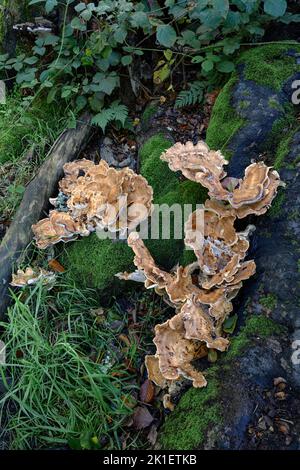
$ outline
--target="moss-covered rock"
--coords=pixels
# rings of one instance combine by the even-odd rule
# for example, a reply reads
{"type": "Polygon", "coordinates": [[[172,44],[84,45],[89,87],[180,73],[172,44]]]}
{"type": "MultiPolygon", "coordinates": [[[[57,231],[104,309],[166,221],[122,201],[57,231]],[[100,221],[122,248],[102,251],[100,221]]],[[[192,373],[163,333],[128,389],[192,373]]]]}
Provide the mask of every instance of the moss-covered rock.
{"type": "MultiPolygon", "coordinates": [[[[133,255],[132,251],[125,242],[114,242],[110,240],[100,240],[95,234],[66,246],[62,255],[62,262],[68,271],[67,275],[78,285],[86,285],[102,289],[108,286],[114,279],[114,275],[120,271],[131,270],[133,266],[133,255]]],[[[154,204],[166,204],[170,207],[174,204],[191,204],[193,208],[204,201],[207,193],[199,184],[188,181],[181,181],[177,175],[169,169],[167,163],[160,160],[161,153],[173,144],[161,134],[156,134],[147,140],[140,151],[141,174],[148,180],[154,191],[154,204]]],[[[167,269],[171,268],[182,259],[186,264],[192,257],[191,252],[184,249],[183,239],[174,239],[172,235],[175,221],[171,212],[171,222],[170,227],[171,239],[146,240],[145,242],[158,264],[167,269]]]]}
{"type": "MultiPolygon", "coordinates": [[[[282,130],[287,128],[287,122],[292,118],[293,110],[290,99],[292,90],[289,81],[296,76],[299,67],[297,63],[297,54],[300,50],[300,45],[281,44],[283,45],[272,44],[253,48],[245,51],[239,56],[237,69],[222,90],[216,101],[207,132],[207,142],[211,148],[220,149],[228,159],[236,155],[234,168],[230,164],[230,170],[233,176],[241,177],[245,166],[260,152],[265,150],[264,145],[275,151],[282,137],[282,130]],[[286,119],[289,114],[290,119],[286,119]]],[[[282,155],[286,150],[289,141],[286,135],[285,143],[281,143],[281,147],[276,162],[277,167],[281,164],[282,155]]],[[[288,136],[292,135],[290,129],[288,129],[288,136]]]]}
{"type": "MultiPolygon", "coordinates": [[[[210,433],[216,435],[218,441],[223,434],[219,435],[221,427],[228,425],[235,412],[239,413],[239,407],[235,400],[233,383],[229,378],[236,370],[236,380],[243,384],[245,379],[239,376],[240,372],[237,365],[240,358],[247,357],[248,349],[253,348],[257,337],[261,341],[269,337],[275,337],[283,331],[279,325],[263,315],[253,315],[248,318],[245,324],[238,333],[231,341],[229,352],[221,356],[216,364],[206,371],[206,376],[208,383],[207,387],[202,389],[191,388],[183,395],[175,409],[166,419],[159,433],[159,448],[165,449],[189,450],[207,447],[210,433]]],[[[236,390],[237,401],[241,400],[238,394],[243,394],[243,390],[236,390]]]]}
{"type": "Polygon", "coordinates": [[[229,159],[232,153],[227,147],[229,142],[233,136],[245,123],[245,119],[238,115],[232,104],[232,94],[234,86],[237,81],[237,77],[234,75],[223,88],[215,103],[207,132],[206,139],[207,144],[213,149],[221,149],[225,156],[229,159]]]}

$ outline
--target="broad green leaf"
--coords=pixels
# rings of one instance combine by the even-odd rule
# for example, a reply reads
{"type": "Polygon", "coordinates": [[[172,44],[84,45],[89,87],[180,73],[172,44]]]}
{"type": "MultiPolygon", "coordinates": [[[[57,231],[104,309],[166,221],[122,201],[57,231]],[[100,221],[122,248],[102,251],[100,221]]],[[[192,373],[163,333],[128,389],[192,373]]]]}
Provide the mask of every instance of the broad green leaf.
{"type": "Polygon", "coordinates": [[[79,4],[74,7],[75,11],[79,13],[86,9],[86,3],[82,2],[79,3],[79,4]]]}
{"type": "Polygon", "coordinates": [[[127,30],[125,28],[119,27],[114,33],[114,38],[118,44],[119,43],[122,44],[125,40],[127,36],[127,30]]]}
{"type": "Polygon", "coordinates": [[[284,15],[286,11],[287,7],[287,3],[286,0],[264,0],[264,12],[274,17],[279,17],[284,15]]]}
{"type": "Polygon", "coordinates": [[[132,56],[130,55],[125,55],[127,56],[123,56],[121,59],[121,61],[122,65],[126,66],[131,64],[133,59],[132,60],[132,56]]]}
{"type": "Polygon", "coordinates": [[[194,63],[200,63],[204,61],[206,59],[202,56],[194,56],[191,62],[194,63]]]}
{"type": "Polygon", "coordinates": [[[75,29],[82,31],[85,31],[86,29],[86,25],[85,23],[81,21],[79,17],[74,17],[71,22],[71,26],[74,30],[75,29]]]}
{"type": "Polygon", "coordinates": [[[159,25],[157,28],[156,37],[159,43],[168,48],[172,47],[175,43],[177,38],[177,35],[175,30],[172,26],[168,25],[159,25]]]}
{"type": "Polygon", "coordinates": [[[58,1],[56,0],[47,0],[45,5],[45,9],[47,14],[51,12],[58,4],[58,1]]]}
{"type": "Polygon", "coordinates": [[[231,38],[229,38],[225,40],[224,39],[223,44],[224,44],[223,51],[225,55],[229,55],[234,53],[234,52],[240,48],[240,43],[238,40],[231,38]]]}
{"type": "Polygon", "coordinates": [[[130,22],[133,27],[138,28],[146,29],[150,27],[148,16],[145,12],[141,11],[137,11],[130,15],[130,22]]]}
{"type": "Polygon", "coordinates": [[[46,50],[46,48],[44,47],[40,47],[34,46],[33,48],[33,52],[41,56],[43,56],[45,54],[46,50]]]}
{"type": "Polygon", "coordinates": [[[223,60],[217,64],[217,70],[224,73],[231,73],[235,68],[235,64],[232,62],[227,60],[223,60]]]}
{"type": "Polygon", "coordinates": [[[205,72],[209,72],[213,70],[214,66],[214,62],[210,60],[207,60],[206,58],[206,60],[202,62],[202,68],[205,72]]]}
{"type": "Polygon", "coordinates": [[[28,57],[24,59],[24,62],[29,65],[33,65],[38,62],[39,59],[37,58],[39,57],[33,56],[29,57],[28,57]]]}
{"type": "Polygon", "coordinates": [[[81,95],[76,98],[76,105],[77,111],[80,111],[86,107],[87,103],[87,98],[83,95],[81,95]]]}

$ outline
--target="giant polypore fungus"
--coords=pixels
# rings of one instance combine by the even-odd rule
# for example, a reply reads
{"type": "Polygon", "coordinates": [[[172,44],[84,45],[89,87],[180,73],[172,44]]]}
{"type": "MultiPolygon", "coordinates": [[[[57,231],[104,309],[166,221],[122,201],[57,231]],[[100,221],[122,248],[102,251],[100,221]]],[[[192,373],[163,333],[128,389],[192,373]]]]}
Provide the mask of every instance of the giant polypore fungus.
{"type": "Polygon", "coordinates": [[[170,273],[160,269],[137,233],[133,231],[128,238],[128,245],[135,251],[134,263],[137,269],[134,273],[120,273],[116,276],[122,279],[144,282],[146,288],[155,288],[160,294],[164,293],[167,301],[177,309],[175,315],[162,324],[156,325],[154,341],[156,348],[156,354],[145,358],[149,379],[162,387],[172,384],[182,377],[190,379],[195,387],[202,387],[207,384],[204,375],[192,365],[192,361],[202,357],[211,349],[223,352],[228,348],[229,342],[222,328],[224,322],[233,310],[232,301],[242,287],[243,282],[251,277],[255,272],[255,261],[245,260],[249,246],[249,237],[255,226],[249,225],[239,233],[235,227],[235,221],[251,214],[258,215],[265,213],[270,206],[279,186],[283,185],[277,172],[262,162],[253,163],[247,168],[243,179],[227,177],[223,167],[228,163],[219,151],[212,151],[203,141],[195,145],[190,142],[185,144],[177,143],[162,154],[161,159],[167,162],[172,171],[181,171],[186,178],[200,183],[208,189],[209,198],[202,209],[198,209],[191,214],[185,225],[185,245],[194,251],[197,261],[185,267],[177,266],[170,273]]]}
{"type": "Polygon", "coordinates": [[[91,161],[85,159],[67,163],[64,167],[65,177],[59,182],[60,194],[56,199],[49,200],[56,209],[51,211],[48,218],[40,220],[37,224],[32,227],[38,247],[43,249],[60,241],[71,241],[79,235],[86,236],[97,229],[123,233],[134,229],[149,216],[152,210],[152,203],[153,193],[152,189],[141,175],[137,175],[129,168],[118,170],[109,167],[107,163],[103,160],[97,165],[91,161]],[[61,205],[63,200],[66,206],[61,205]]]}

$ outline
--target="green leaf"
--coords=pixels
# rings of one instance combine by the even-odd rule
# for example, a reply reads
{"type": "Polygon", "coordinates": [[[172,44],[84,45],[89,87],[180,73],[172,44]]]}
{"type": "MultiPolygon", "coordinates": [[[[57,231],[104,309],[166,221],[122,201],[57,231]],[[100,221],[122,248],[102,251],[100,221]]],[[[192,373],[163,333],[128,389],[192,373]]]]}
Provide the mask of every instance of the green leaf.
{"type": "Polygon", "coordinates": [[[145,12],[141,11],[137,11],[130,15],[130,21],[131,25],[135,28],[149,29],[150,25],[149,21],[148,16],[145,12]]]}
{"type": "Polygon", "coordinates": [[[24,61],[26,64],[31,65],[32,65],[38,62],[39,58],[38,60],[38,57],[34,56],[30,56],[32,57],[25,58],[24,61]]]}
{"type": "Polygon", "coordinates": [[[122,64],[125,66],[130,65],[132,62],[132,56],[130,55],[125,55],[127,56],[123,56],[121,59],[122,64]]]}
{"type": "Polygon", "coordinates": [[[45,9],[47,14],[51,12],[58,4],[58,1],[56,0],[47,0],[45,5],[45,9]]]}
{"type": "Polygon", "coordinates": [[[197,103],[201,103],[203,99],[205,83],[198,81],[194,81],[196,82],[189,83],[189,89],[187,90],[182,90],[178,95],[175,104],[175,108],[180,108],[186,106],[193,105],[197,103]]]}
{"type": "Polygon", "coordinates": [[[168,62],[172,59],[173,55],[173,52],[170,50],[168,49],[164,51],[164,55],[166,59],[168,62]]]}
{"type": "Polygon", "coordinates": [[[120,27],[115,31],[113,36],[116,42],[122,44],[125,40],[127,36],[127,30],[124,28],[120,27]]]}
{"type": "Polygon", "coordinates": [[[223,43],[224,44],[223,51],[225,55],[233,54],[234,52],[240,48],[240,42],[234,39],[230,38],[226,39],[223,43]]]}
{"type": "Polygon", "coordinates": [[[91,123],[94,125],[99,126],[102,130],[104,134],[106,127],[107,126],[109,122],[113,120],[114,114],[112,110],[110,109],[104,109],[99,113],[95,115],[92,119],[91,123]]]}
{"type": "Polygon", "coordinates": [[[264,12],[274,17],[279,17],[284,15],[286,11],[287,7],[287,3],[286,0],[265,0],[264,3],[264,12]]]}
{"type": "Polygon", "coordinates": [[[217,64],[217,70],[220,72],[227,73],[231,73],[235,68],[235,64],[232,62],[227,60],[223,60],[217,64]]]}
{"type": "Polygon", "coordinates": [[[168,25],[159,25],[157,28],[156,37],[159,43],[168,48],[172,47],[175,43],[177,38],[177,35],[175,30],[172,26],[168,25]]]}
{"type": "Polygon", "coordinates": [[[46,50],[46,49],[47,48],[43,47],[34,46],[32,50],[33,50],[33,52],[41,56],[43,56],[45,54],[46,50]]]}
{"type": "Polygon", "coordinates": [[[87,103],[87,98],[83,95],[81,95],[76,98],[76,107],[77,111],[80,111],[86,107],[87,103]]]}
{"type": "Polygon", "coordinates": [[[49,104],[53,103],[53,102],[55,99],[56,94],[58,90],[58,88],[54,87],[53,89],[52,87],[47,96],[47,103],[49,104]]]}
{"type": "Polygon", "coordinates": [[[79,13],[86,9],[86,4],[84,2],[80,2],[79,4],[74,7],[75,11],[79,13]]]}
{"type": "Polygon", "coordinates": [[[202,56],[194,56],[191,62],[196,64],[199,63],[203,62],[206,59],[202,56]]]}
{"type": "Polygon", "coordinates": [[[213,70],[214,66],[214,62],[211,60],[207,60],[206,58],[206,60],[202,62],[202,68],[205,72],[209,72],[213,70]]]}
{"type": "Polygon", "coordinates": [[[60,40],[59,36],[49,33],[44,36],[44,38],[43,45],[48,46],[46,45],[51,45],[53,46],[57,44],[58,44],[59,40],[60,40]]]}
{"type": "Polygon", "coordinates": [[[228,318],[227,318],[223,324],[223,328],[224,332],[231,334],[234,332],[237,323],[238,317],[238,315],[236,314],[232,316],[228,318]]]}
{"type": "Polygon", "coordinates": [[[123,127],[128,116],[128,108],[124,105],[119,103],[119,101],[118,100],[113,102],[110,109],[113,111],[113,115],[115,120],[120,121],[123,127]]]}
{"type": "Polygon", "coordinates": [[[86,24],[81,21],[79,17],[74,17],[71,22],[71,26],[72,28],[77,30],[84,31],[86,30],[86,24]]]}

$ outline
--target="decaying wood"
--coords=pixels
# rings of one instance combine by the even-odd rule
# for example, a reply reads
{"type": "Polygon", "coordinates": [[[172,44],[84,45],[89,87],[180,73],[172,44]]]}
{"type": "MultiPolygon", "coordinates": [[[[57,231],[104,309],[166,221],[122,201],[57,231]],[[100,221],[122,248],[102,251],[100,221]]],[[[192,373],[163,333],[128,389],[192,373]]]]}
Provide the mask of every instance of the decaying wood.
{"type": "Polygon", "coordinates": [[[79,122],[76,129],[67,130],[57,139],[35,178],[29,183],[26,189],[21,203],[12,223],[5,236],[0,246],[0,318],[2,318],[9,303],[8,291],[11,278],[12,270],[19,259],[23,251],[31,241],[33,236],[31,226],[44,216],[49,204],[49,198],[57,191],[57,183],[61,179],[63,172],[63,165],[67,162],[77,158],[79,153],[85,146],[91,132],[90,117],[87,113],[79,122]]]}

